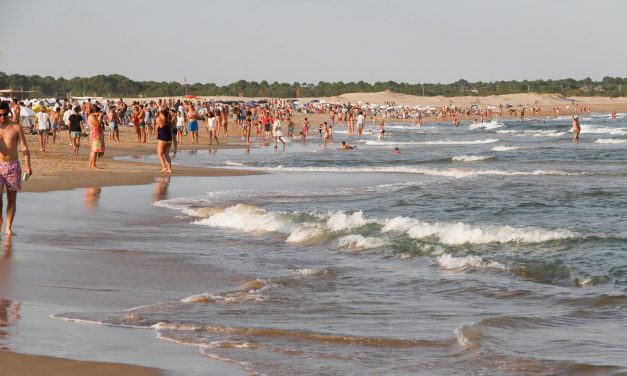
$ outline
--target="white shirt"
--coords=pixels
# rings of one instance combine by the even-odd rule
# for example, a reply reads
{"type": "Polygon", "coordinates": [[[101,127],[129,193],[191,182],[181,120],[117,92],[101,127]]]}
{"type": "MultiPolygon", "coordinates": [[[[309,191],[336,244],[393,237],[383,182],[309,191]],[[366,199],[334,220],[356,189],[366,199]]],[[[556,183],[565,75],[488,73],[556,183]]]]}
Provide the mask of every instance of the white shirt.
{"type": "Polygon", "coordinates": [[[357,117],[357,124],[363,124],[364,122],[364,116],[363,114],[359,114],[357,117]]]}
{"type": "Polygon", "coordinates": [[[36,116],[39,130],[46,130],[50,128],[50,121],[48,113],[44,111],[41,111],[36,114],[36,116]]]}
{"type": "Polygon", "coordinates": [[[215,129],[216,127],[216,121],[215,117],[212,117],[207,119],[207,127],[210,129],[215,129]]]}
{"type": "Polygon", "coordinates": [[[69,117],[75,112],[72,110],[68,110],[64,112],[63,118],[64,124],[68,125],[69,127],[69,117]]]}

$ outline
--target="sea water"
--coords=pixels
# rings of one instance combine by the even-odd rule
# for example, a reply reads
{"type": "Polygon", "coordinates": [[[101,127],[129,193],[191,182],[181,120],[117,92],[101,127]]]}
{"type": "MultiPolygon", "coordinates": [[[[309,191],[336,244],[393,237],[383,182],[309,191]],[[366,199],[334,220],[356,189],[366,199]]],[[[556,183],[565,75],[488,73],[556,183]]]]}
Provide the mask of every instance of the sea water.
{"type": "Polygon", "coordinates": [[[218,276],[208,273],[205,284],[175,291],[175,297],[119,312],[62,313],[57,318],[153,329],[159,338],[197,347],[202,355],[239,364],[250,374],[285,375],[435,375],[468,374],[505,375],[607,374],[627,372],[627,242],[627,118],[612,120],[606,115],[594,114],[582,118],[580,143],[571,143],[570,119],[503,120],[452,127],[450,123],[406,124],[389,122],[383,140],[370,124],[362,137],[348,137],[344,127],[336,126],[335,145],[324,147],[315,131],[304,145],[296,138],[275,150],[272,144],[248,149],[181,151],[172,159],[175,164],[263,171],[266,175],[220,178],[176,178],[158,181],[152,205],[147,203],[142,219],[123,215],[115,227],[117,248],[178,254],[242,277],[240,285],[228,287],[218,276]],[[358,148],[346,151],[337,146],[342,139],[358,148]]]}

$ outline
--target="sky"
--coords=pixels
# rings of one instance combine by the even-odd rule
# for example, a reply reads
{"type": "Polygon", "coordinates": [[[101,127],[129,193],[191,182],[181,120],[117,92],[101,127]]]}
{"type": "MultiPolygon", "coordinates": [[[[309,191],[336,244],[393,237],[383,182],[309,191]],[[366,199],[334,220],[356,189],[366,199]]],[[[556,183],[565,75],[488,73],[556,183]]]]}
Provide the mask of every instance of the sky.
{"type": "Polygon", "coordinates": [[[120,74],[137,81],[169,81],[226,84],[240,80],[277,82],[366,82],[389,81],[416,83],[451,83],[463,78],[469,81],[529,80],[542,79],[627,77],[627,0],[219,0],[166,1],[162,0],[63,0],[47,1],[21,0],[2,3],[0,66],[1,72],[70,78],[107,74],[120,74]]]}

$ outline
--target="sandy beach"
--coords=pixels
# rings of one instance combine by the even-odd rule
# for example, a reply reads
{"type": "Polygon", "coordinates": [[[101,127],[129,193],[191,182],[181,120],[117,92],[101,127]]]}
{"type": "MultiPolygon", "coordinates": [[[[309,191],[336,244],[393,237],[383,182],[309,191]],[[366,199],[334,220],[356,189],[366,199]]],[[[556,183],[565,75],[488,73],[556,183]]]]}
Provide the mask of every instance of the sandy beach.
{"type": "MultiPolygon", "coordinates": [[[[74,337],[60,340],[65,349],[46,350],[31,343],[37,340],[37,331],[29,326],[64,308],[70,311],[81,306],[105,310],[122,309],[158,301],[165,297],[146,293],[153,282],[155,270],[165,272],[164,280],[182,286],[203,284],[205,273],[221,273],[206,266],[197,266],[191,261],[183,267],[171,266],[169,256],[139,252],[112,251],[106,257],[93,249],[80,254],[74,249],[75,239],[65,240],[62,224],[57,227],[59,238],[50,238],[50,249],[38,249],[28,238],[39,226],[46,227],[51,218],[31,218],[40,206],[44,215],[54,215],[54,211],[68,209],[72,220],[79,222],[100,210],[97,204],[89,210],[75,212],[63,200],[89,200],[79,188],[118,187],[116,198],[100,198],[106,205],[123,196],[125,200],[141,200],[137,196],[150,196],[153,183],[168,176],[160,172],[159,164],[133,162],[131,158],[156,154],[156,141],[150,138],[146,144],[136,144],[133,127],[121,127],[120,142],[109,141],[107,132],[105,156],[98,161],[100,169],[88,169],[89,139],[82,138],[80,156],[72,156],[67,133],[61,131],[55,144],[49,141],[46,152],[39,151],[37,136],[26,136],[32,157],[33,176],[23,184],[23,194],[18,194],[18,210],[15,227],[20,235],[13,240],[5,239],[3,256],[0,260],[0,298],[7,299],[4,315],[0,315],[0,348],[9,351],[0,351],[0,375],[65,375],[69,374],[92,375],[122,374],[126,375],[203,374],[205,362],[211,362],[213,374],[234,375],[243,374],[238,367],[199,357],[195,349],[179,348],[165,341],[156,341],[149,333],[132,334],[131,345],[115,350],[108,347],[108,341],[124,341],[128,333],[117,332],[105,334],[110,328],[76,326],[74,337]],[[21,315],[30,317],[16,319],[9,308],[14,306],[22,301],[21,315]],[[146,346],[142,362],[132,355],[133,349],[146,346]],[[160,360],[151,352],[171,351],[173,355],[160,360]],[[168,361],[176,362],[181,360],[187,362],[186,368],[169,367],[168,361]],[[88,339],[76,339],[94,329],[93,343],[88,339]],[[187,281],[178,281],[176,276],[184,273],[187,281]],[[4,347],[5,336],[11,338],[11,345],[4,347]],[[136,192],[128,186],[139,186],[136,192]],[[119,161],[115,157],[131,157],[119,161]],[[101,301],[91,301],[95,295],[101,301]]],[[[331,102],[353,102],[383,103],[389,100],[402,105],[442,106],[453,103],[464,107],[472,104],[495,105],[508,103],[541,106],[539,117],[553,116],[553,107],[560,107],[560,115],[574,114],[573,102],[594,112],[627,111],[627,98],[605,98],[591,97],[565,98],[559,95],[522,94],[485,97],[420,97],[391,93],[353,93],[337,97],[317,98],[331,102]]],[[[244,170],[194,167],[175,164],[171,176],[177,179],[197,179],[207,182],[211,177],[243,176],[264,173],[244,170]]],[[[203,120],[200,124],[200,144],[191,146],[188,137],[178,150],[247,149],[234,128],[230,138],[220,140],[221,144],[209,146],[205,124],[203,120]]],[[[51,331],[42,338],[51,340],[67,329],[67,322],[54,319],[51,325],[43,323],[39,329],[51,331]]],[[[328,114],[297,114],[293,117],[299,130],[304,117],[308,117],[314,130],[320,122],[328,120],[328,114]]],[[[242,285],[244,277],[225,275],[225,288],[242,285]]],[[[85,239],[102,240],[86,226],[85,239]]],[[[250,148],[258,147],[261,141],[254,141],[250,148]]],[[[250,99],[224,97],[225,100],[250,99]]],[[[165,296],[173,300],[180,296],[165,296]]]]}

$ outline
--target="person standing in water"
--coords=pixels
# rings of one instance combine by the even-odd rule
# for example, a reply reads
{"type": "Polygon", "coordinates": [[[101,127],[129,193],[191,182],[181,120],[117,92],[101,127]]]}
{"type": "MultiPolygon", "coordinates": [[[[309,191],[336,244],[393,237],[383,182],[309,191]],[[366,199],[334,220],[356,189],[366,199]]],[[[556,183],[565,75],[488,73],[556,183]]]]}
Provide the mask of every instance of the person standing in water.
{"type": "Polygon", "coordinates": [[[572,129],[573,135],[572,142],[576,143],[577,142],[579,141],[579,135],[581,131],[581,128],[578,117],[579,116],[575,115],[573,117],[572,125],[572,129]]]}
{"type": "Polygon", "coordinates": [[[157,140],[158,140],[157,149],[157,154],[161,164],[162,168],[161,172],[172,173],[170,156],[169,155],[172,144],[172,128],[170,122],[169,110],[167,108],[161,111],[160,111],[156,118],[157,140]]]}

